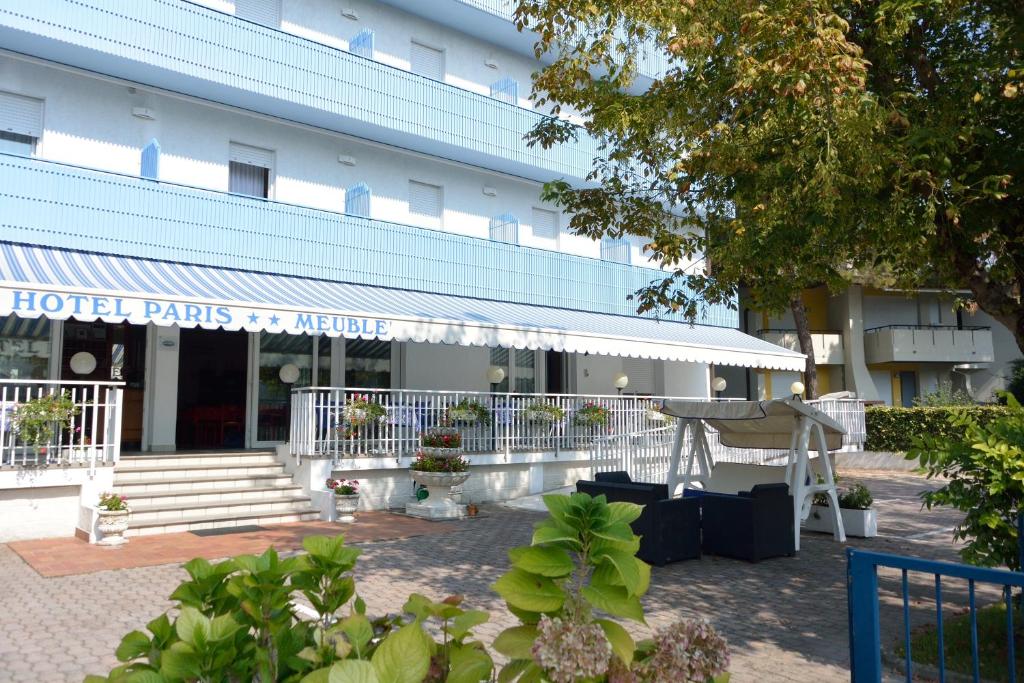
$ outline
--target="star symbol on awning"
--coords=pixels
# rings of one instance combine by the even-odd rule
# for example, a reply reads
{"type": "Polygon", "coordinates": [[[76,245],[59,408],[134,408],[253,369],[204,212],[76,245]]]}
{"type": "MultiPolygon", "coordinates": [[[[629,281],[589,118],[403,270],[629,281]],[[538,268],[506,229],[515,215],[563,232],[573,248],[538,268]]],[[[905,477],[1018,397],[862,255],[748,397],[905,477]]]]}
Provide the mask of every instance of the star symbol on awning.
{"type": "Polygon", "coordinates": [[[259,318],[257,314],[253,313],[251,313],[248,317],[248,319],[251,324],[255,324],[258,322],[259,318]]]}
{"type": "Polygon", "coordinates": [[[270,318],[270,324],[273,326],[277,326],[279,323],[279,317],[273,314],[270,318]]]}

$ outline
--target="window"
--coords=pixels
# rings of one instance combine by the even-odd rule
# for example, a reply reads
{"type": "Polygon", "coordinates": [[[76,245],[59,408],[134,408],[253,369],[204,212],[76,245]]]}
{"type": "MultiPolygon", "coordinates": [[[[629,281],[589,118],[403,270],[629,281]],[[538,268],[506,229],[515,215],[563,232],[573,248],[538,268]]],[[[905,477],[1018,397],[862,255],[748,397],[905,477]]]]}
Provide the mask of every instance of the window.
{"type": "Polygon", "coordinates": [[[506,77],[490,85],[490,97],[497,99],[513,104],[517,104],[518,100],[518,84],[516,80],[508,77],[506,77]]]}
{"type": "Polygon", "coordinates": [[[374,57],[374,32],[369,29],[363,29],[350,40],[349,45],[349,52],[353,54],[371,59],[374,57]]]}
{"type": "Polygon", "coordinates": [[[357,339],[345,341],[345,387],[350,388],[382,388],[387,389],[391,387],[391,342],[378,340],[361,340],[357,339]]]}
{"type": "Polygon", "coordinates": [[[42,133],[42,100],[9,93],[0,92],[0,153],[18,154],[28,156],[34,154],[37,142],[42,133]]]}
{"type": "Polygon", "coordinates": [[[229,175],[229,192],[255,197],[266,198],[270,197],[271,174],[273,166],[274,155],[272,151],[235,143],[231,143],[230,148],[229,175]]]}
{"type": "Polygon", "coordinates": [[[559,235],[558,214],[553,211],[537,208],[533,208],[533,235],[538,238],[553,240],[557,240],[559,235]]]}
{"type": "Polygon", "coordinates": [[[535,351],[528,349],[515,349],[515,366],[514,371],[515,387],[516,393],[534,393],[536,385],[535,351]]]}
{"type": "Polygon", "coordinates": [[[9,379],[47,379],[49,371],[50,343],[50,320],[44,317],[34,318],[22,318],[12,314],[5,317],[0,317],[0,378],[9,379]]]}
{"type": "Polygon", "coordinates": [[[631,264],[631,244],[626,238],[614,238],[604,237],[601,241],[601,259],[618,263],[631,264]]]}
{"type": "Polygon", "coordinates": [[[492,218],[490,222],[490,230],[489,235],[491,240],[515,244],[519,242],[518,230],[519,226],[518,218],[511,214],[504,214],[492,218]]]}
{"type": "Polygon", "coordinates": [[[371,189],[364,183],[359,183],[347,189],[345,197],[345,213],[350,215],[368,218],[370,217],[370,211],[371,189]]]}
{"type": "Polygon", "coordinates": [[[414,41],[411,43],[410,66],[410,71],[440,81],[444,80],[445,71],[444,66],[444,55],[443,51],[423,45],[414,41]]]}
{"type": "Polygon", "coordinates": [[[441,227],[442,223],[443,201],[443,194],[442,187],[415,181],[409,181],[409,212],[417,224],[427,227],[441,227]]]}
{"type": "Polygon", "coordinates": [[[491,385],[491,391],[504,393],[509,391],[510,373],[510,367],[509,362],[510,358],[509,349],[501,347],[490,348],[490,365],[502,368],[505,372],[505,376],[500,383],[491,385]]]}
{"type": "Polygon", "coordinates": [[[280,27],[280,0],[235,0],[235,16],[250,21],[274,28],[280,27]]]}

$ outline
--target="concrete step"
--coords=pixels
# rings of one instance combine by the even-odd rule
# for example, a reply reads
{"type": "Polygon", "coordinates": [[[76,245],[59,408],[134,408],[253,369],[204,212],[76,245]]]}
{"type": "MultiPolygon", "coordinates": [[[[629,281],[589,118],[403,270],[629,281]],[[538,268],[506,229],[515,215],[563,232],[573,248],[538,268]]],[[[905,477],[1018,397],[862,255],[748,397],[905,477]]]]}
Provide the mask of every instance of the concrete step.
{"type": "Polygon", "coordinates": [[[251,465],[274,464],[279,462],[276,455],[273,451],[226,451],[222,452],[173,453],[123,456],[119,459],[117,467],[119,471],[140,468],[221,465],[251,465]]]}
{"type": "Polygon", "coordinates": [[[133,495],[130,500],[132,508],[184,505],[196,504],[215,505],[225,502],[246,501],[256,501],[275,498],[285,495],[301,495],[301,487],[294,484],[283,484],[275,486],[229,487],[143,492],[133,495]]]}
{"type": "Polygon", "coordinates": [[[120,481],[115,477],[114,491],[130,498],[144,494],[159,493],[179,493],[217,488],[226,491],[247,489],[245,488],[284,487],[294,485],[291,476],[279,471],[256,474],[242,474],[211,476],[183,477],[154,477],[124,481],[120,481]]]}
{"type": "Polygon", "coordinates": [[[247,475],[256,475],[275,474],[283,472],[283,465],[279,463],[255,464],[243,464],[234,465],[222,464],[198,465],[187,465],[163,467],[155,466],[140,466],[123,469],[115,467],[114,486],[137,481],[145,481],[157,479],[194,479],[214,477],[243,477],[247,475]]]}
{"type": "Polygon", "coordinates": [[[286,514],[294,512],[301,512],[310,508],[310,500],[309,496],[289,494],[266,499],[250,500],[224,501],[219,503],[200,503],[145,506],[135,505],[131,507],[131,524],[142,525],[158,522],[169,524],[185,519],[201,517],[235,517],[253,514],[262,514],[267,513],[286,514]]]}
{"type": "Polygon", "coordinates": [[[288,511],[273,511],[262,513],[253,513],[218,515],[197,515],[172,521],[159,521],[143,522],[129,521],[129,528],[125,535],[129,537],[156,534],[182,532],[195,530],[227,528],[250,525],[264,525],[304,521],[313,521],[319,519],[319,511],[311,506],[307,506],[288,511]]]}

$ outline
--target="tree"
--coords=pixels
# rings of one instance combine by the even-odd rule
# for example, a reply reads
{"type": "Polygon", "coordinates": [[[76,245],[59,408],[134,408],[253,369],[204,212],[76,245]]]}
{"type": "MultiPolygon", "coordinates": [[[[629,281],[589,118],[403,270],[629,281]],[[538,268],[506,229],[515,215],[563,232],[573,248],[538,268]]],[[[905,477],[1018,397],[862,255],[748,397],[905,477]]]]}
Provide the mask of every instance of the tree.
{"type": "MultiPolygon", "coordinates": [[[[637,292],[638,311],[669,310],[696,318],[700,301],[730,301],[741,282],[750,290],[754,308],[780,314],[804,288],[823,284],[836,292],[859,274],[882,270],[903,286],[935,285],[970,288],[980,308],[1007,324],[1024,348],[1022,192],[1021,68],[1022,6],[1012,1],[918,0],[790,0],[763,4],[750,0],[724,3],[670,0],[520,0],[516,22],[538,33],[537,52],[559,55],[535,76],[533,97],[541,104],[577,111],[604,147],[585,188],[558,181],[546,185],[545,196],[573,213],[569,229],[591,237],[633,235],[645,237],[652,261],[668,270],[666,277],[637,292]],[[630,94],[640,46],[654,43],[670,61],[667,69],[643,95],[630,94]],[[683,265],[704,253],[708,265],[703,272],[687,272],[683,265]]],[[[567,123],[556,118],[541,123],[531,134],[531,142],[549,147],[577,134],[567,123]]]]}

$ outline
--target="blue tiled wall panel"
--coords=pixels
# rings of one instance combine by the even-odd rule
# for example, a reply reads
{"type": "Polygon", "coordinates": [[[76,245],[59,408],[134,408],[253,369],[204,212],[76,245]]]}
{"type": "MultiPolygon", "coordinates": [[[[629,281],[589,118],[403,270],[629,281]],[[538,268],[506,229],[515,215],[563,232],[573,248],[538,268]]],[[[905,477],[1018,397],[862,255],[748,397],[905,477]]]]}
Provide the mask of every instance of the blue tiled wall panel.
{"type": "MultiPolygon", "coordinates": [[[[634,316],[636,307],[625,296],[660,277],[660,271],[381,221],[74,167],[17,156],[0,155],[0,239],[27,243],[348,282],[634,316]]],[[[709,306],[699,323],[736,327],[736,312],[723,306],[709,306]]]]}
{"type": "Polygon", "coordinates": [[[589,172],[598,147],[590,136],[549,150],[528,147],[522,138],[543,117],[535,112],[285,33],[179,0],[3,0],[0,4],[0,46],[31,55],[276,116],[542,181],[558,177],[580,180],[589,172]]]}

